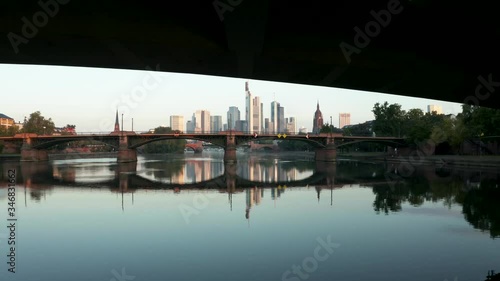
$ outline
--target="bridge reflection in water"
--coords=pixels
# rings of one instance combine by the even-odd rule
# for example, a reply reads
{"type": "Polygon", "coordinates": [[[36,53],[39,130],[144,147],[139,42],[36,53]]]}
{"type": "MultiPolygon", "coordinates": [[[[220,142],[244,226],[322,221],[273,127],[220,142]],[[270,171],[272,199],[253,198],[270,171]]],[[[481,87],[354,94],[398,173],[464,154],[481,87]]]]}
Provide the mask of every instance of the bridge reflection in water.
{"type": "Polygon", "coordinates": [[[451,169],[420,166],[410,177],[400,177],[398,181],[391,180],[398,172],[395,167],[381,163],[344,162],[330,163],[326,162],[286,161],[274,159],[263,160],[249,158],[236,164],[218,162],[211,159],[188,159],[170,162],[158,160],[119,164],[107,162],[97,163],[34,163],[28,162],[0,163],[3,172],[0,178],[1,185],[6,187],[7,177],[7,169],[16,168],[18,187],[24,187],[24,204],[27,205],[27,198],[38,201],[50,194],[53,188],[65,188],[106,189],[122,195],[122,205],[125,196],[130,196],[133,202],[134,193],[140,190],[161,190],[174,193],[187,192],[200,193],[204,190],[219,193],[227,193],[229,208],[232,209],[232,194],[246,194],[246,210],[245,217],[249,220],[251,209],[259,204],[264,196],[276,200],[282,197],[285,192],[297,188],[313,188],[316,192],[315,200],[329,199],[330,206],[334,204],[334,190],[352,186],[372,188],[374,194],[373,209],[375,213],[389,214],[401,211],[406,203],[417,207],[428,201],[434,202],[441,201],[447,206],[460,205],[465,219],[476,229],[489,232],[491,237],[500,237],[500,207],[495,200],[500,199],[500,176],[498,171],[451,169]]]}

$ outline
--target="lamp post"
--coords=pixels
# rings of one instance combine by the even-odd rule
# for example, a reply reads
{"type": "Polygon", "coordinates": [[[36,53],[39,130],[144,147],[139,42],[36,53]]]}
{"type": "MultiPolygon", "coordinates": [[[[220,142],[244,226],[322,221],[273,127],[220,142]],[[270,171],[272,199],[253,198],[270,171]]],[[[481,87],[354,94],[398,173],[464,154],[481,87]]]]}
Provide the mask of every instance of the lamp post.
{"type": "Polygon", "coordinates": [[[122,112],[122,121],[121,119],[122,123],[122,127],[121,125],[122,129],[121,127],[122,134],[123,132],[123,115],[124,115],[122,112]]]}
{"type": "Polygon", "coordinates": [[[134,131],[133,126],[133,121],[134,119],[132,117],[132,133],[134,131]]]}
{"type": "Polygon", "coordinates": [[[333,134],[333,125],[332,116],[330,116],[330,122],[331,120],[330,125],[330,133],[333,134]]]}
{"type": "Polygon", "coordinates": [[[43,126],[43,135],[47,134],[46,133],[46,126],[43,126]]]}

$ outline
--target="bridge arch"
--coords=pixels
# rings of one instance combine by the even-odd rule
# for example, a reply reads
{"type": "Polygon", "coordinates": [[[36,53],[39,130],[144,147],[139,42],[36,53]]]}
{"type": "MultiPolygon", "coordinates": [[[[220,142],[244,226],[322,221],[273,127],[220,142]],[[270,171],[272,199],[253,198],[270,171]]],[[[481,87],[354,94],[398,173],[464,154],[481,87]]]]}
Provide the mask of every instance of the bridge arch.
{"type": "Polygon", "coordinates": [[[101,136],[93,136],[86,138],[82,139],[68,138],[59,138],[37,143],[36,139],[32,145],[32,148],[45,150],[53,147],[57,145],[70,143],[74,142],[91,141],[99,143],[104,144],[113,148],[117,149],[119,148],[119,144],[118,140],[113,139],[109,138],[105,138],[101,136]]]}
{"type": "Polygon", "coordinates": [[[395,141],[387,140],[374,140],[365,139],[361,140],[358,140],[350,141],[342,143],[336,145],[337,148],[340,148],[348,146],[359,143],[371,143],[388,144],[399,147],[403,146],[407,146],[404,143],[395,141]]]}
{"type": "Polygon", "coordinates": [[[310,144],[311,145],[315,148],[325,148],[327,143],[323,143],[319,141],[315,140],[311,138],[308,139],[301,135],[302,136],[298,136],[292,135],[294,136],[287,136],[284,138],[279,138],[276,136],[257,136],[257,138],[251,137],[253,138],[247,138],[243,140],[238,141],[237,145],[240,146],[252,141],[266,140],[287,141],[299,141],[310,144]]]}
{"type": "Polygon", "coordinates": [[[216,141],[204,138],[198,138],[190,136],[184,136],[181,134],[178,136],[164,136],[156,138],[146,140],[130,145],[129,148],[134,149],[145,145],[151,143],[159,141],[170,140],[180,140],[178,139],[187,140],[196,140],[210,143],[218,147],[225,148],[225,145],[216,140],[216,141]]]}

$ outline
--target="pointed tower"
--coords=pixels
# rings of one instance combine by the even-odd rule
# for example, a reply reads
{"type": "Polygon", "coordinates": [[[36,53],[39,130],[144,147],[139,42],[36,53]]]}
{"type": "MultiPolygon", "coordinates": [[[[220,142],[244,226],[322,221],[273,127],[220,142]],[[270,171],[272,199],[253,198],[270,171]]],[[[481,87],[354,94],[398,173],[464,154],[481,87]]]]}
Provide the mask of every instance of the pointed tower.
{"type": "Polygon", "coordinates": [[[116,111],[116,115],[114,128],[114,132],[119,132],[120,130],[118,115],[118,111],[116,111]]]}
{"type": "Polygon", "coordinates": [[[323,125],[323,117],[321,112],[319,108],[319,99],[317,102],[317,109],[315,112],[313,122],[313,133],[318,135],[323,125]]]}

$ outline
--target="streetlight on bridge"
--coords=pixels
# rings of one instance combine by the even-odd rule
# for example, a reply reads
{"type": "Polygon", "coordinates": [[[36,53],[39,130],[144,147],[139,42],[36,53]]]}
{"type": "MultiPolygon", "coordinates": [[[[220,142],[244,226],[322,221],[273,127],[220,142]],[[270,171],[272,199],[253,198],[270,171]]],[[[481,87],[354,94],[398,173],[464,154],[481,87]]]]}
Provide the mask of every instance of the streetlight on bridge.
{"type": "Polygon", "coordinates": [[[122,123],[122,125],[121,128],[122,126],[121,130],[123,134],[123,115],[124,115],[122,112],[121,116],[122,114],[122,121],[121,119],[122,123]]]}

